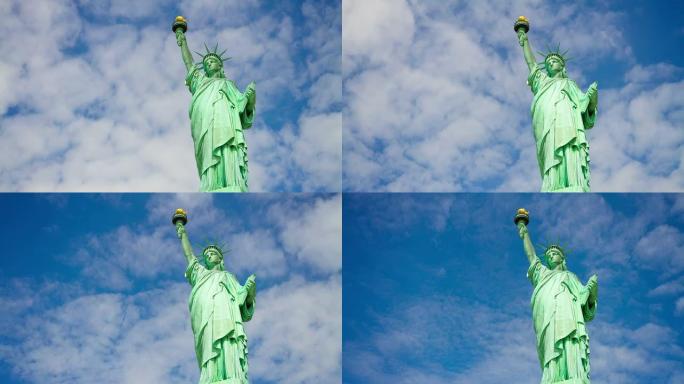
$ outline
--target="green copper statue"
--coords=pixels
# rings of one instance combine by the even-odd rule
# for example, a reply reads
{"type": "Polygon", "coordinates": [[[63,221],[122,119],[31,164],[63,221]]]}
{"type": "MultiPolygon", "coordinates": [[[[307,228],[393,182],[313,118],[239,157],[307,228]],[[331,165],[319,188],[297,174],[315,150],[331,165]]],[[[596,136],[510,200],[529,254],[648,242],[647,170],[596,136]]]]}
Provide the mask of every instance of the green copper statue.
{"type": "Polygon", "coordinates": [[[224,269],[222,249],[215,245],[208,246],[203,250],[204,266],[200,264],[194,255],[185,228],[187,216],[183,209],[178,209],[172,218],[188,264],[185,276],[192,287],[189,299],[189,306],[196,356],[200,372],[199,384],[248,384],[247,337],[244,331],[243,323],[248,321],[252,318],[255,308],[256,284],[254,275],[249,276],[244,286],[240,285],[235,277],[224,269]]]}
{"type": "Polygon", "coordinates": [[[573,80],[568,79],[565,66],[567,59],[558,49],[546,53],[544,63],[537,63],[527,38],[529,23],[523,15],[516,22],[514,28],[518,35],[519,43],[523,49],[524,57],[530,72],[527,81],[534,95],[531,110],[537,157],[542,180],[541,192],[590,192],[589,148],[585,131],[593,127],[596,121],[598,97],[597,82],[592,83],[584,94],[573,80]]]}
{"type": "Polygon", "coordinates": [[[201,191],[232,192],[248,192],[248,168],[247,147],[244,136],[243,130],[250,128],[254,119],[256,94],[254,81],[248,85],[244,94],[239,91],[233,81],[226,79],[223,69],[223,63],[229,59],[222,56],[225,51],[218,53],[218,44],[212,52],[205,46],[206,52],[199,63],[195,63],[186,41],[187,21],[181,16],[177,16],[172,28],[176,34],[177,42],[181,49],[182,58],[187,70],[186,82],[192,95],[192,99],[189,113],[191,121],[191,133],[193,138],[201,191]]]}
{"type": "Polygon", "coordinates": [[[527,275],[534,287],[531,302],[538,355],[542,372],[541,384],[557,383],[572,384],[589,384],[589,338],[586,328],[586,323],[594,318],[597,307],[598,284],[596,275],[592,275],[586,285],[582,285],[576,275],[567,270],[564,250],[559,245],[551,245],[545,248],[546,267],[536,255],[527,228],[529,221],[529,213],[521,207],[514,219],[523,243],[524,249],[530,264],[527,275]]]}

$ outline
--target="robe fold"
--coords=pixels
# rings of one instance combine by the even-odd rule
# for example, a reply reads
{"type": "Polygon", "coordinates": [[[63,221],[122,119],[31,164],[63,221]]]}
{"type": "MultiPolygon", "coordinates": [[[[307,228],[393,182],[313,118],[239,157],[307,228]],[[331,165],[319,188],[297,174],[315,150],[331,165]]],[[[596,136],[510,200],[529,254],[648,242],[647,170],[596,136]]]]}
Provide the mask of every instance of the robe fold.
{"type": "Polygon", "coordinates": [[[254,119],[254,108],[249,106],[245,95],[241,93],[232,81],[224,78],[208,78],[202,68],[194,67],[188,71],[186,82],[192,95],[189,113],[198,173],[200,177],[200,191],[248,192],[248,169],[247,148],[243,130],[250,128],[254,119]]]}
{"type": "Polygon", "coordinates": [[[572,272],[561,270],[552,270],[546,267],[538,259],[529,267],[527,275],[534,287],[531,302],[539,361],[542,371],[542,384],[554,383],[581,384],[589,383],[589,337],[586,331],[586,323],[594,318],[597,303],[589,300],[589,292],[572,272]]]}
{"type": "Polygon", "coordinates": [[[592,113],[588,112],[589,98],[579,88],[575,82],[565,77],[549,77],[543,68],[536,67],[529,73],[528,82],[534,95],[531,110],[539,168],[542,179],[542,192],[562,191],[571,192],[590,192],[589,146],[586,137],[585,131],[593,127],[596,120],[596,110],[592,113]]]}
{"type": "Polygon", "coordinates": [[[233,384],[248,384],[247,337],[244,331],[243,323],[252,319],[256,303],[246,301],[247,292],[238,282],[234,276],[226,271],[208,270],[195,259],[188,266],[184,275],[192,287],[189,299],[189,306],[192,330],[194,335],[196,356],[200,371],[200,384],[218,383],[233,384]]]}

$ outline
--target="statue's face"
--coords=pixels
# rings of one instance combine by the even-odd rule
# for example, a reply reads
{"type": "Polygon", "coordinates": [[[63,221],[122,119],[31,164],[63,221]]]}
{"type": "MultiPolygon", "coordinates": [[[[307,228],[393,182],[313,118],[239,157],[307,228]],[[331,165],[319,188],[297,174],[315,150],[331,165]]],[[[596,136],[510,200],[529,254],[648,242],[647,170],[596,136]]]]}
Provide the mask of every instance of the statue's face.
{"type": "Polygon", "coordinates": [[[558,58],[554,56],[550,56],[552,57],[547,58],[545,62],[546,68],[550,75],[552,76],[559,72],[563,70],[564,66],[563,62],[558,58]]]}
{"type": "Polygon", "coordinates": [[[564,260],[564,256],[562,252],[557,249],[554,248],[550,249],[546,252],[546,256],[549,267],[553,268],[554,267],[561,264],[564,260]]]}
{"type": "Polygon", "coordinates": [[[222,61],[218,59],[212,56],[207,58],[204,61],[205,70],[209,76],[221,70],[222,68],[222,61]]]}
{"type": "Polygon", "coordinates": [[[222,260],[222,258],[221,254],[216,250],[211,248],[207,250],[204,252],[205,262],[208,268],[211,268],[219,264],[222,260]]]}

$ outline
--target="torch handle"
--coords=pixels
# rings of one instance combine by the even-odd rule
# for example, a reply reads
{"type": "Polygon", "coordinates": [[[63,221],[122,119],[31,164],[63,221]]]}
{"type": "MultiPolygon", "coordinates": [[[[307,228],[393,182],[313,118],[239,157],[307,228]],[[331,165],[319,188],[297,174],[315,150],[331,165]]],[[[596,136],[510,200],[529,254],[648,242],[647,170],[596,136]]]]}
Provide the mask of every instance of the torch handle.
{"type": "Polygon", "coordinates": [[[178,238],[181,239],[186,232],[183,224],[182,221],[178,220],[175,224],[178,238]]]}
{"type": "Polygon", "coordinates": [[[177,40],[177,44],[178,46],[182,46],[185,41],[185,38],[183,30],[181,28],[177,28],[175,31],[176,36],[177,40]]]}

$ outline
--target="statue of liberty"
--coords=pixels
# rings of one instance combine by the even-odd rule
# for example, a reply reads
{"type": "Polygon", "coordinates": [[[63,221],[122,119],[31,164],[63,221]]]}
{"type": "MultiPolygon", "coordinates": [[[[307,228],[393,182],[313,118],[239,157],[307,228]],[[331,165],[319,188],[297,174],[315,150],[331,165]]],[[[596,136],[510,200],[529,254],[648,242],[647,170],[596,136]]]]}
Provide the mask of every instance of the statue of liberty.
{"type": "Polygon", "coordinates": [[[197,53],[202,57],[201,63],[194,63],[185,36],[188,24],[182,16],[177,16],[172,29],[176,34],[177,42],[181,49],[182,58],[187,70],[186,83],[192,95],[192,99],[189,112],[191,123],[191,133],[193,140],[201,191],[228,192],[248,192],[248,168],[247,147],[243,131],[251,127],[254,119],[256,94],[254,82],[250,83],[243,94],[231,80],[226,79],[222,64],[230,58],[223,58],[224,51],[218,54],[218,45],[211,51],[205,46],[206,54],[197,53]]]}
{"type": "Polygon", "coordinates": [[[524,57],[530,71],[527,82],[534,95],[531,110],[537,157],[542,181],[541,192],[590,192],[589,146],[586,137],[586,130],[592,128],[596,121],[598,97],[597,82],[592,83],[586,93],[582,92],[575,82],[568,78],[565,65],[567,60],[566,53],[561,53],[559,49],[540,54],[545,56],[544,62],[537,63],[527,38],[529,23],[524,16],[520,16],[514,28],[518,35],[519,43],[523,49],[524,57]]]}
{"type": "Polygon", "coordinates": [[[194,254],[184,227],[187,222],[187,215],[182,209],[178,209],[173,216],[172,221],[176,228],[187,263],[185,277],[192,287],[189,299],[189,309],[197,361],[200,372],[199,384],[248,384],[248,360],[247,337],[244,330],[244,323],[251,319],[255,310],[256,283],[254,274],[248,277],[244,286],[240,285],[235,276],[225,270],[223,252],[218,245],[209,245],[203,250],[204,265],[200,264],[194,254]]]}
{"type": "Polygon", "coordinates": [[[527,276],[534,287],[531,300],[533,320],[536,337],[536,344],[542,375],[541,384],[559,383],[566,384],[588,384],[590,367],[589,362],[589,338],[585,324],[594,318],[597,307],[598,283],[596,275],[592,275],[586,285],[582,285],[576,275],[566,269],[566,252],[558,245],[554,244],[547,246],[545,251],[546,267],[537,256],[528,231],[529,215],[527,211],[521,208],[514,219],[529,262],[527,276]]]}

